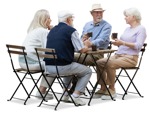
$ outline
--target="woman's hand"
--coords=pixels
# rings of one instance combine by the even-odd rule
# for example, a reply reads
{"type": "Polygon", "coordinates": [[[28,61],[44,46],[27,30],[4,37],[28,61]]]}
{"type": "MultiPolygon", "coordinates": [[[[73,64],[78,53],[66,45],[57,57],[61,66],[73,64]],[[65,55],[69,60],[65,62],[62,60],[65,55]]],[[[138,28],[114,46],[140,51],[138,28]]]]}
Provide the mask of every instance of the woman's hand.
{"type": "Polygon", "coordinates": [[[112,44],[116,46],[124,45],[124,41],[118,39],[114,39],[114,41],[112,41],[112,44]]]}

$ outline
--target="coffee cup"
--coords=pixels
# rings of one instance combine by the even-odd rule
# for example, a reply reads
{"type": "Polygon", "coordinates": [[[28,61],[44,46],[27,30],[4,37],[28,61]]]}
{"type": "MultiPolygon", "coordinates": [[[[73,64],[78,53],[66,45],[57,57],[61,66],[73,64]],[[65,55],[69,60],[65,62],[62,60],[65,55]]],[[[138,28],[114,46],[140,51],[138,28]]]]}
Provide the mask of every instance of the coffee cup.
{"type": "Polygon", "coordinates": [[[88,33],[87,34],[88,37],[92,37],[92,32],[90,32],[88,33]]]}
{"type": "Polygon", "coordinates": [[[112,37],[113,41],[115,39],[117,39],[117,37],[118,33],[112,33],[112,37]]]}
{"type": "Polygon", "coordinates": [[[92,51],[97,51],[97,47],[94,45],[92,45],[92,51]]]}

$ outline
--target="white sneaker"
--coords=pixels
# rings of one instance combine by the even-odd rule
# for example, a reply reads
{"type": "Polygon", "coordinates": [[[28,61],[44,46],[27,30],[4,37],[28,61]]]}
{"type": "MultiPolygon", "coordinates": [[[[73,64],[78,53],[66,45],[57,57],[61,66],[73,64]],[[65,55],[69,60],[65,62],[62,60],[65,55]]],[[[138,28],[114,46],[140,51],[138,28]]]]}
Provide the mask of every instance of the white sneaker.
{"type": "MultiPolygon", "coordinates": [[[[49,93],[48,93],[45,98],[46,100],[50,100],[53,99],[53,95],[49,93]]],[[[38,98],[42,98],[42,97],[39,92],[40,91],[37,91],[36,96],[38,98]]],[[[45,93],[41,95],[43,95],[43,97],[44,97],[46,93],[45,93]]]]}
{"type": "Polygon", "coordinates": [[[93,99],[101,98],[102,96],[102,94],[94,94],[93,97],[93,99]]]}
{"type": "Polygon", "coordinates": [[[116,91],[115,91],[111,89],[107,89],[110,91],[111,95],[110,97],[109,93],[110,92],[106,91],[104,96],[103,94],[101,97],[102,100],[111,100],[111,97],[112,95],[113,98],[116,98],[117,96],[116,91]]]}
{"type": "Polygon", "coordinates": [[[96,92],[95,93],[93,96],[93,99],[100,98],[104,95],[106,91],[104,90],[99,90],[96,92]]]}
{"type": "Polygon", "coordinates": [[[69,98],[70,97],[65,95],[62,97],[62,101],[66,102],[70,102],[69,98]]]}
{"type": "MultiPolygon", "coordinates": [[[[109,95],[102,95],[101,98],[103,100],[111,100],[111,96],[109,95]]],[[[112,94],[113,99],[114,98],[118,97],[117,96],[116,92],[115,94],[112,94]]]]}
{"type": "Polygon", "coordinates": [[[82,101],[80,97],[75,98],[72,94],[71,96],[76,104],[76,105],[80,105],[81,106],[86,105],[86,104],[83,100],[82,101]]]}

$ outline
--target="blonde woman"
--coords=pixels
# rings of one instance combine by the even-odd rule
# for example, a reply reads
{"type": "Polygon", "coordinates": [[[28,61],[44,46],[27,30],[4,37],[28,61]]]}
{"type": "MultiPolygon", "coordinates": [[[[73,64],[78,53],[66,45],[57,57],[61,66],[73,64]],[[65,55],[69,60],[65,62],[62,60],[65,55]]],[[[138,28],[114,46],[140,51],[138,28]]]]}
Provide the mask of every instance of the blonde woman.
{"type": "MultiPolygon", "coordinates": [[[[27,35],[22,45],[26,47],[26,51],[28,55],[27,56],[27,60],[29,65],[29,69],[32,70],[38,70],[40,69],[37,57],[36,58],[35,49],[33,48],[38,47],[45,47],[47,37],[48,33],[52,26],[50,26],[51,20],[50,15],[48,11],[44,9],[41,9],[36,12],[32,21],[27,31],[27,35]]],[[[42,91],[43,97],[46,92],[46,89],[48,86],[45,81],[43,77],[41,82],[40,89],[41,93],[42,91]]],[[[19,63],[22,68],[26,69],[25,60],[24,62],[24,57],[20,56],[19,59],[19,63]]],[[[53,95],[52,94],[48,94],[46,97],[46,99],[52,99],[53,97],[53,95]]],[[[38,91],[36,95],[36,96],[40,98],[41,98],[41,96],[38,91]]],[[[51,80],[52,79],[48,79],[49,83],[51,80]]],[[[43,63],[43,69],[44,67],[44,61],[43,63]]],[[[43,59],[40,60],[43,61],[43,59]]]]}

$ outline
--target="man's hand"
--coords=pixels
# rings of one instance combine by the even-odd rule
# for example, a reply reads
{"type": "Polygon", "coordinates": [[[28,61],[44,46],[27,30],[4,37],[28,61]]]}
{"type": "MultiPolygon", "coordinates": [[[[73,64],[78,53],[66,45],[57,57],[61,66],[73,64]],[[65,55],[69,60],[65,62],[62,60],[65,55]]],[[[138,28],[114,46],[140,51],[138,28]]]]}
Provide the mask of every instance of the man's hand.
{"type": "Polygon", "coordinates": [[[89,39],[89,36],[86,34],[84,34],[82,38],[82,40],[83,42],[89,39]]]}
{"type": "Polygon", "coordinates": [[[85,45],[89,47],[93,46],[92,45],[92,42],[88,39],[83,42],[84,44],[85,45]]]}

